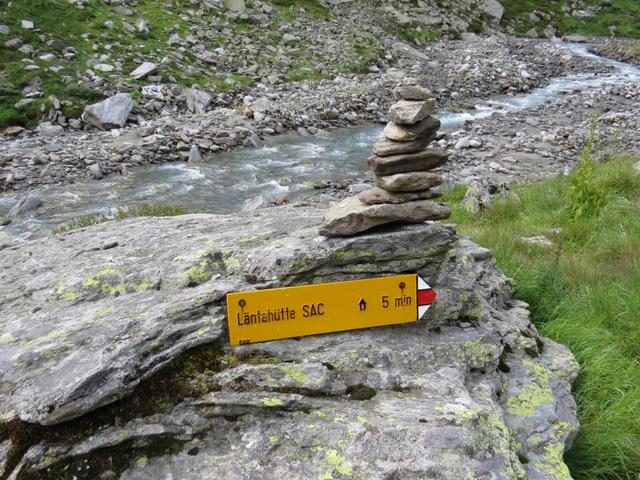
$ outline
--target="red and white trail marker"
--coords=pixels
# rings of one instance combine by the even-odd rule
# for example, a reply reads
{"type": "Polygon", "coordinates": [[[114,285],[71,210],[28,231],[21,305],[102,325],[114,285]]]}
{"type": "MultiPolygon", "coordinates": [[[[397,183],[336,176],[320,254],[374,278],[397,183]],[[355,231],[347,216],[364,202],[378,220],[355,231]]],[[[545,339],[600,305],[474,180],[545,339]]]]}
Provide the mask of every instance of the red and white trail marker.
{"type": "Polygon", "coordinates": [[[418,307],[417,318],[418,321],[423,318],[431,306],[435,301],[437,297],[437,293],[419,276],[417,276],[417,303],[418,307]]]}

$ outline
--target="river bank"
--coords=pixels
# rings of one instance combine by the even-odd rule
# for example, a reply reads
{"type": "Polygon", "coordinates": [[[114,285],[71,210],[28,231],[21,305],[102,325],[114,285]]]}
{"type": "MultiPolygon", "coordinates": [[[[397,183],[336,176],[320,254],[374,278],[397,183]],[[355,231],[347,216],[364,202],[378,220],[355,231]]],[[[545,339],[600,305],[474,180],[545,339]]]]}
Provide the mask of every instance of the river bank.
{"type": "Polygon", "coordinates": [[[420,51],[407,48],[397,66],[376,74],[337,77],[332,81],[309,81],[273,86],[261,85],[239,92],[231,100],[225,95],[224,104],[198,115],[179,115],[159,108],[160,114],[155,119],[133,114],[138,125],[131,124],[126,128],[109,132],[42,129],[25,133],[18,138],[3,138],[0,142],[0,190],[20,195],[40,185],[70,184],[86,178],[126,173],[131,168],[142,165],[187,160],[193,148],[197,151],[197,158],[243,145],[260,145],[263,139],[284,132],[297,130],[304,135],[371,122],[381,122],[392,99],[392,89],[401,78],[409,74],[432,90],[441,108],[456,111],[470,108],[477,100],[496,95],[516,95],[548,84],[551,78],[579,73],[604,74],[611,70],[600,62],[578,56],[548,41],[477,37],[471,41],[439,42],[420,51]]]}

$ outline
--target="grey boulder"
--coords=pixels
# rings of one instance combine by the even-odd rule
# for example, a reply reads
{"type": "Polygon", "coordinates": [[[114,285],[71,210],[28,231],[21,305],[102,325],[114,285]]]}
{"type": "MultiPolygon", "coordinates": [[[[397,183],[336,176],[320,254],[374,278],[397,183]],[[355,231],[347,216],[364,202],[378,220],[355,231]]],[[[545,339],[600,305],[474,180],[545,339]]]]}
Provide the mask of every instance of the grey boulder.
{"type": "Polygon", "coordinates": [[[133,101],[130,93],[119,93],[101,102],[86,107],[82,116],[83,121],[99,129],[104,130],[115,128],[120,128],[124,126],[133,107],[133,101]]]}
{"type": "Polygon", "coordinates": [[[157,64],[150,62],[144,62],[130,73],[130,77],[137,80],[142,79],[156,71],[158,67],[157,64]]]}
{"type": "Polygon", "coordinates": [[[478,5],[478,9],[486,16],[490,19],[495,22],[500,22],[504,14],[505,10],[503,6],[499,1],[495,0],[482,0],[478,5]]]}
{"type": "MultiPolygon", "coordinates": [[[[61,284],[111,261],[121,276],[158,271],[164,281],[156,287],[135,293],[126,287],[123,294],[106,300],[115,308],[91,324],[87,310],[95,311],[105,299],[77,296],[77,302],[51,300],[46,306],[54,333],[63,322],[78,329],[47,337],[48,347],[56,342],[65,347],[60,354],[45,347],[41,336],[30,337],[31,325],[24,331],[6,327],[12,323],[1,316],[2,332],[10,331],[15,341],[3,334],[0,342],[4,395],[14,399],[34,389],[20,410],[37,408],[45,395],[53,405],[78,399],[78,385],[85,383],[86,394],[98,399],[119,377],[124,388],[157,370],[154,366],[176,357],[186,344],[208,343],[219,350],[220,369],[197,380],[210,392],[186,399],[163,411],[130,418],[101,418],[104,413],[60,426],[75,435],[39,435],[12,474],[25,478],[65,478],[138,480],[224,478],[229,480],[346,478],[374,480],[440,478],[444,479],[489,478],[494,480],[571,478],[561,456],[571,445],[578,428],[570,386],[579,368],[568,349],[540,336],[531,322],[525,304],[512,299],[513,282],[498,270],[489,251],[456,234],[455,227],[430,223],[396,226],[356,237],[323,239],[316,235],[321,209],[293,206],[254,212],[240,218],[206,215],[134,220],[96,226],[60,237],[32,241],[10,252],[29,264],[0,262],[0,272],[16,273],[15,281],[1,280],[0,287],[13,294],[10,307],[30,319],[37,300],[21,294],[41,295],[40,290],[61,284]],[[286,286],[417,272],[438,292],[438,299],[424,319],[417,323],[233,347],[225,346],[224,292],[286,286]],[[211,277],[194,275],[192,287],[185,284],[183,274],[192,264],[211,277]],[[33,374],[14,384],[14,374],[27,369],[33,374]],[[54,249],[61,252],[59,260],[44,255],[54,249]],[[62,397],[51,394],[59,381],[62,397]],[[76,395],[65,396],[66,381],[76,395]],[[166,312],[155,317],[149,310],[166,312]],[[31,362],[23,355],[32,350],[31,362]]],[[[35,313],[36,328],[46,328],[44,314],[35,313]]]]}
{"type": "MultiPolygon", "coordinates": [[[[0,333],[0,423],[10,418],[49,424],[70,421],[28,439],[33,443],[8,478],[157,479],[282,479],[351,478],[355,479],[488,478],[498,480],[571,478],[561,456],[577,434],[576,407],[570,389],[579,367],[568,349],[538,335],[524,303],[512,299],[513,282],[498,270],[489,251],[456,234],[455,227],[430,223],[389,227],[371,234],[327,239],[316,236],[322,210],[312,207],[288,206],[235,216],[198,215],[134,219],[97,225],[65,234],[33,240],[0,252],[0,333]],[[226,346],[226,292],[395,275],[409,272],[420,274],[439,293],[426,318],[417,323],[234,347],[226,346]],[[161,369],[188,349],[206,343],[221,368],[197,377],[206,393],[181,400],[172,407],[129,417],[126,402],[116,408],[117,418],[87,412],[132,393],[143,380],[173,369],[161,369]]],[[[0,443],[0,463],[9,443],[0,443]]]]}
{"type": "Polygon", "coordinates": [[[35,210],[41,206],[42,202],[41,198],[35,195],[29,194],[16,202],[11,209],[8,214],[0,223],[0,225],[7,225],[11,223],[16,217],[29,211],[35,210]]]}

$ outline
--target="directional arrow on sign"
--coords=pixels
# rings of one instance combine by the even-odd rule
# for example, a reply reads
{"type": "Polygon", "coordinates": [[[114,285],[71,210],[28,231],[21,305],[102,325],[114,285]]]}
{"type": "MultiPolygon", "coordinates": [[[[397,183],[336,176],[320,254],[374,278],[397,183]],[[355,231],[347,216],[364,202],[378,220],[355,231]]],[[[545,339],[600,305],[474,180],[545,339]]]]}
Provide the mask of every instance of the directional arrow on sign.
{"type": "Polygon", "coordinates": [[[359,306],[360,311],[365,311],[367,307],[367,304],[363,297],[358,304],[359,306]]]}
{"type": "Polygon", "coordinates": [[[421,320],[435,301],[437,297],[436,292],[419,276],[417,276],[417,302],[418,306],[417,321],[421,320]]]}

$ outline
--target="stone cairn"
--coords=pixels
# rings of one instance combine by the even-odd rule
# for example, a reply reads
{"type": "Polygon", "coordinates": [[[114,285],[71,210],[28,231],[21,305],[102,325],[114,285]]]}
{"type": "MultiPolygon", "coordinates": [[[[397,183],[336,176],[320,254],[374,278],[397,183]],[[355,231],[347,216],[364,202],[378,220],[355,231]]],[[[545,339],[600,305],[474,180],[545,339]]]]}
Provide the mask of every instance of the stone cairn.
{"type": "Polygon", "coordinates": [[[388,118],[389,122],[384,129],[384,137],[373,146],[374,155],[368,158],[368,163],[374,174],[376,187],[339,202],[327,211],[319,233],[327,237],[351,236],[376,226],[395,222],[412,223],[445,219],[450,216],[450,208],[429,200],[441,196],[437,188],[442,182],[442,176],[430,171],[446,162],[448,156],[445,151],[427,147],[436,137],[441,122],[431,115],[437,106],[429,91],[419,85],[412,79],[406,79],[394,92],[399,101],[390,107],[388,118]]]}

